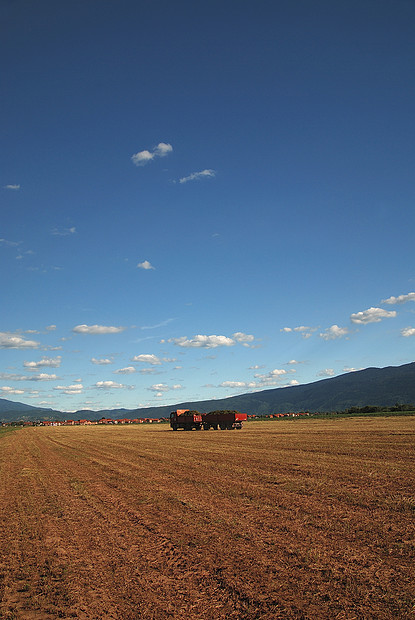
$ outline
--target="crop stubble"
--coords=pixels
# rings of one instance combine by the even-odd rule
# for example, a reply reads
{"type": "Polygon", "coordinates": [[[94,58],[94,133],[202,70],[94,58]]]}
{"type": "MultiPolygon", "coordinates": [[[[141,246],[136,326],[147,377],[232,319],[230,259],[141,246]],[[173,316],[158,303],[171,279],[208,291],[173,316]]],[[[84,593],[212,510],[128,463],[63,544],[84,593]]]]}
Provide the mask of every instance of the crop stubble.
{"type": "Polygon", "coordinates": [[[166,425],[138,426],[26,428],[4,437],[0,444],[0,513],[1,542],[0,571],[0,618],[38,620],[52,618],[161,620],[165,618],[210,619],[389,619],[414,617],[414,588],[413,584],[415,503],[413,479],[415,417],[326,420],[313,420],[248,423],[242,431],[171,432],[166,425]]]}

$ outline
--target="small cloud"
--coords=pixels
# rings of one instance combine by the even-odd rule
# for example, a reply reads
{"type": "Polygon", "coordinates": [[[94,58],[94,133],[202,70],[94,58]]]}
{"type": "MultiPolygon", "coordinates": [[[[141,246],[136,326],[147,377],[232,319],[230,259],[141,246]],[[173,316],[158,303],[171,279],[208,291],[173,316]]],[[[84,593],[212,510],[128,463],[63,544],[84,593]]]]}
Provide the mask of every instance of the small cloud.
{"type": "Polygon", "coordinates": [[[55,331],[57,327],[56,326],[56,325],[51,324],[53,325],[46,326],[46,331],[55,331]]]}
{"type": "Polygon", "coordinates": [[[262,365],[254,365],[249,367],[250,370],[257,370],[262,369],[266,366],[262,365]]]}
{"type": "Polygon", "coordinates": [[[158,157],[164,157],[173,151],[173,147],[170,144],[161,142],[155,147],[151,151],[147,150],[144,150],[132,155],[131,159],[134,164],[139,167],[143,166],[158,157]]]}
{"type": "Polygon", "coordinates": [[[62,357],[58,356],[54,358],[44,356],[41,360],[37,361],[24,361],[23,366],[31,370],[36,370],[39,368],[48,367],[55,368],[59,368],[61,364],[62,357]]]}
{"type": "Polygon", "coordinates": [[[100,389],[128,389],[128,386],[112,381],[98,381],[94,386],[100,389]]]}
{"type": "Polygon", "coordinates": [[[343,372],[356,372],[363,369],[363,368],[346,367],[344,367],[343,370],[343,372]]]}
{"type": "Polygon", "coordinates": [[[168,386],[167,384],[161,383],[159,384],[155,384],[146,388],[150,391],[153,391],[159,393],[157,394],[168,392],[166,391],[183,389],[183,386],[179,384],[176,384],[172,386],[168,386]]]}
{"type": "Polygon", "coordinates": [[[96,365],[108,365],[113,363],[113,360],[106,358],[101,358],[99,359],[95,358],[91,358],[91,362],[96,365]]]}
{"type": "Polygon", "coordinates": [[[20,189],[20,184],[8,184],[2,187],[6,188],[4,189],[14,190],[16,190],[15,191],[20,189]]]}
{"type": "Polygon", "coordinates": [[[160,359],[155,355],[153,354],[142,354],[135,356],[130,360],[133,362],[137,362],[148,363],[152,365],[160,365],[161,363],[160,359]]]}
{"type": "Polygon", "coordinates": [[[415,301],[415,292],[409,292],[411,293],[399,295],[400,296],[396,297],[392,296],[387,299],[381,301],[383,302],[380,303],[393,304],[400,304],[405,303],[409,301],[415,301]]]}
{"type": "Polygon", "coordinates": [[[145,270],[155,270],[155,269],[148,260],[144,260],[143,262],[137,264],[137,268],[139,268],[145,270]]]}
{"type": "Polygon", "coordinates": [[[222,346],[235,346],[235,340],[231,338],[225,336],[219,335],[195,335],[193,338],[189,339],[186,337],[172,338],[167,341],[178,346],[186,348],[198,347],[203,348],[214,348],[222,346]]]}
{"type": "Polygon", "coordinates": [[[317,376],[324,377],[330,377],[334,376],[335,372],[334,369],[330,368],[325,369],[321,370],[317,373],[317,376]]]}
{"type": "Polygon", "coordinates": [[[21,336],[17,334],[8,332],[0,332],[0,349],[35,349],[39,347],[40,343],[36,341],[32,340],[28,340],[21,336]]]}
{"type": "Polygon", "coordinates": [[[182,184],[186,183],[190,181],[200,180],[204,178],[213,178],[216,176],[216,172],[214,170],[210,169],[206,169],[199,172],[194,172],[187,176],[179,179],[179,183],[182,184]]]}
{"type": "Polygon", "coordinates": [[[82,384],[78,383],[75,384],[67,386],[62,386],[60,385],[53,388],[55,390],[68,395],[77,395],[82,394],[83,386],[82,384]]]}
{"type": "Polygon", "coordinates": [[[129,366],[129,367],[122,368],[114,371],[115,374],[132,374],[137,372],[135,368],[133,366],[129,366]]]}
{"type": "Polygon", "coordinates": [[[403,337],[408,337],[415,336],[415,328],[413,327],[407,327],[403,329],[400,332],[403,337]]]}
{"type": "Polygon", "coordinates": [[[63,236],[67,236],[76,233],[76,229],[75,227],[72,227],[68,228],[60,228],[62,229],[56,228],[52,229],[51,233],[52,235],[63,236]]]}
{"type": "Polygon", "coordinates": [[[104,334],[112,334],[119,333],[125,330],[125,327],[120,327],[97,325],[93,325],[89,326],[84,324],[75,326],[72,330],[74,333],[87,334],[99,335],[104,334]]]}
{"type": "Polygon", "coordinates": [[[14,388],[6,386],[2,387],[1,386],[0,390],[3,394],[10,395],[19,395],[24,394],[24,390],[21,390],[14,388]]]}
{"type": "Polygon", "coordinates": [[[253,335],[251,335],[245,334],[241,332],[237,332],[232,335],[233,339],[238,342],[243,344],[245,346],[249,346],[249,343],[253,342],[255,339],[253,335]]]}
{"type": "Polygon", "coordinates": [[[0,243],[10,247],[16,247],[20,245],[21,245],[22,242],[18,242],[7,240],[3,238],[0,238],[0,243]]]}
{"type": "Polygon", "coordinates": [[[280,331],[285,333],[289,333],[293,332],[301,334],[302,338],[307,339],[311,337],[312,333],[316,331],[317,328],[313,327],[305,326],[301,325],[293,328],[287,327],[282,328],[280,331]]]}
{"type": "Polygon", "coordinates": [[[326,329],[325,332],[319,334],[321,338],[322,338],[327,341],[343,337],[350,333],[347,327],[339,327],[339,326],[335,324],[331,326],[331,327],[326,329]]]}
{"type": "Polygon", "coordinates": [[[392,318],[396,317],[397,313],[396,311],[389,311],[379,308],[372,307],[366,310],[356,313],[351,314],[350,319],[353,323],[358,324],[366,324],[370,323],[379,322],[385,318],[392,318]]]}

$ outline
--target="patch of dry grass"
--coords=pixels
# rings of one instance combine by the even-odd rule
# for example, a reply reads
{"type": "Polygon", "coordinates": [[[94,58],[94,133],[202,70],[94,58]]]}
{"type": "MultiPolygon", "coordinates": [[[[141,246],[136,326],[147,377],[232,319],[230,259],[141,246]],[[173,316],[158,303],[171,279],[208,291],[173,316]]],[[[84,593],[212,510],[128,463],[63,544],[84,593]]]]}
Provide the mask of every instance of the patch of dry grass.
{"type": "Polygon", "coordinates": [[[392,417],[247,423],[242,431],[172,432],[166,426],[80,427],[27,428],[2,440],[0,483],[2,546],[0,571],[2,575],[0,618],[134,618],[255,619],[412,618],[414,613],[414,486],[413,482],[415,417],[392,417]]]}

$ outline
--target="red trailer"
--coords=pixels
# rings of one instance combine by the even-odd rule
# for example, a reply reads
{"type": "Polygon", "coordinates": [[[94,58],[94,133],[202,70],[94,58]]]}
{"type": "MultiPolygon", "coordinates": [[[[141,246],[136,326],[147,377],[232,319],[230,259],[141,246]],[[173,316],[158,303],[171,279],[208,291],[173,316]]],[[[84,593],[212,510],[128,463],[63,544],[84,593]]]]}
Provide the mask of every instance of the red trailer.
{"type": "Polygon", "coordinates": [[[200,430],[202,429],[202,414],[196,411],[184,410],[177,410],[170,413],[170,425],[173,430],[177,431],[178,429],[189,430],[189,431],[193,429],[200,430]]]}
{"type": "Polygon", "coordinates": [[[215,411],[208,413],[202,414],[203,424],[204,430],[208,430],[211,428],[225,430],[241,429],[243,421],[247,421],[247,414],[240,413],[235,411],[223,410],[225,411],[215,411]]]}

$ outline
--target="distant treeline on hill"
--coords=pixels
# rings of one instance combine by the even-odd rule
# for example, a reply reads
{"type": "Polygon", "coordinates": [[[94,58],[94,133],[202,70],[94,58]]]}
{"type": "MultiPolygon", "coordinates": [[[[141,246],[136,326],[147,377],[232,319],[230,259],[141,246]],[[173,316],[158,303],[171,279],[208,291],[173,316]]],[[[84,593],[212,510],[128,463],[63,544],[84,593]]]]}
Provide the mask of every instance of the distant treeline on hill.
{"type": "Polygon", "coordinates": [[[363,407],[351,407],[340,413],[352,414],[365,413],[388,412],[398,412],[415,411],[415,405],[410,403],[408,404],[400,404],[398,403],[393,406],[386,407],[376,406],[372,406],[368,405],[363,407]]]}

